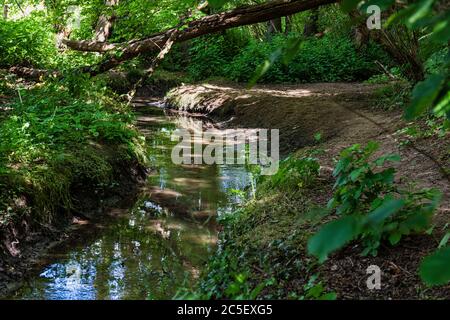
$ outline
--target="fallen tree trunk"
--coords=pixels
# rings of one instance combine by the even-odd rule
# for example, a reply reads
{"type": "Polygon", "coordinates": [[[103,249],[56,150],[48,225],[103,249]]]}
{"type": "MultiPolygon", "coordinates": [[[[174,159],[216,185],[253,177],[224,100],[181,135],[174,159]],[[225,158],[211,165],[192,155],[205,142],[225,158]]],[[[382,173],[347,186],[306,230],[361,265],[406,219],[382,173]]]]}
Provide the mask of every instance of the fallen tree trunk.
{"type": "MultiPolygon", "coordinates": [[[[183,29],[178,31],[174,43],[189,40],[204,35],[213,33],[231,28],[263,22],[318,7],[324,5],[337,2],[337,0],[276,0],[264,4],[241,7],[236,9],[208,16],[188,23],[183,29]]],[[[84,68],[83,71],[89,73],[93,76],[104,72],[117,66],[123,62],[133,58],[145,52],[152,52],[161,50],[175,29],[171,29],[140,40],[133,40],[127,43],[111,44],[94,41],[75,41],[65,40],[64,42],[69,48],[80,51],[101,52],[105,52],[113,50],[119,50],[119,54],[115,54],[103,62],[97,65],[84,68]]]]}
{"type": "Polygon", "coordinates": [[[42,79],[40,78],[44,78],[49,76],[60,77],[61,73],[57,71],[51,71],[47,70],[30,68],[26,67],[15,66],[15,67],[10,67],[9,72],[17,75],[23,78],[35,81],[38,81],[42,79]]]}

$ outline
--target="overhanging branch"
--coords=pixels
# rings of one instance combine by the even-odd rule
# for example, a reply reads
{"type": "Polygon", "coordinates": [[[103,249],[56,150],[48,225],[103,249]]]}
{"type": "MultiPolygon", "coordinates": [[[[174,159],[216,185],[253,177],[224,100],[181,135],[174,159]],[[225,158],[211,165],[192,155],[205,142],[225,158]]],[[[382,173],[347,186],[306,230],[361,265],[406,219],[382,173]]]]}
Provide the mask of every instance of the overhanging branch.
{"type": "MultiPolygon", "coordinates": [[[[264,4],[241,7],[233,10],[207,16],[197,20],[188,23],[184,29],[177,32],[177,36],[173,42],[180,42],[192,39],[200,36],[217,32],[236,27],[258,23],[304,11],[324,5],[337,2],[337,0],[276,0],[264,4]]],[[[71,49],[82,51],[103,52],[117,50],[118,52],[101,63],[91,67],[84,68],[83,71],[89,73],[94,76],[115,67],[123,62],[133,58],[145,52],[147,53],[161,50],[161,49],[175,29],[171,29],[164,32],[156,34],[144,39],[131,41],[126,43],[114,44],[110,44],[93,41],[73,41],[67,40],[63,42],[71,49]]]]}

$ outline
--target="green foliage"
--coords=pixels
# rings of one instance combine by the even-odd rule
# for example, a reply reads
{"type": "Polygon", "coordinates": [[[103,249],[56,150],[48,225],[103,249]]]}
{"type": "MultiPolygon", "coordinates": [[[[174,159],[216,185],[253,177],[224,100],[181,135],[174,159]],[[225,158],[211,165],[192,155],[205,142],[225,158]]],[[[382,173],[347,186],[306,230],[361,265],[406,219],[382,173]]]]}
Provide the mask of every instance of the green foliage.
{"type": "Polygon", "coordinates": [[[312,237],[308,243],[308,251],[316,256],[319,260],[321,262],[325,261],[329,253],[341,248],[356,237],[359,233],[359,220],[352,216],[348,216],[329,223],[322,227],[319,232],[312,237]]]}
{"type": "Polygon", "coordinates": [[[316,158],[308,157],[296,158],[291,156],[281,161],[279,169],[275,175],[266,177],[262,182],[264,182],[261,186],[262,188],[271,189],[275,188],[280,189],[306,188],[314,182],[319,173],[320,165],[316,158]]]}
{"type": "MultiPolygon", "coordinates": [[[[412,92],[412,100],[411,105],[406,111],[405,115],[407,119],[413,119],[422,114],[427,110],[438,97],[439,94],[442,87],[446,86],[446,77],[442,74],[434,74],[429,76],[426,80],[418,83],[414,88],[412,92]]],[[[448,97],[444,97],[442,109],[446,109],[450,101],[446,101],[450,98],[448,97]]]]}
{"type": "Polygon", "coordinates": [[[425,258],[422,262],[420,268],[420,275],[423,281],[429,285],[444,285],[450,281],[450,246],[447,246],[440,249],[431,255],[425,258]]]}
{"type": "Polygon", "coordinates": [[[433,74],[438,73],[444,68],[445,68],[446,63],[448,54],[449,54],[449,48],[441,48],[443,49],[438,49],[435,51],[431,53],[431,54],[425,62],[425,70],[427,74],[433,74]]]}
{"type": "MultiPolygon", "coordinates": [[[[260,219],[277,219],[286,216],[286,207],[280,211],[281,216],[260,216],[261,210],[255,210],[249,201],[248,205],[236,211],[232,214],[221,218],[220,222],[224,228],[220,234],[219,247],[217,251],[209,261],[193,294],[189,293],[180,294],[177,298],[216,299],[269,299],[280,298],[318,300],[332,300],[336,298],[336,294],[327,291],[322,283],[318,278],[318,274],[312,273],[315,263],[307,259],[303,259],[298,250],[298,241],[304,238],[304,232],[301,228],[295,229],[296,224],[290,217],[286,217],[286,223],[293,226],[293,232],[285,233],[281,236],[267,242],[259,232],[257,236],[250,236],[255,227],[259,227],[260,219]],[[291,282],[298,281],[301,276],[303,285],[297,287],[292,287],[291,282]],[[262,240],[264,244],[256,244],[262,240]]],[[[266,225],[274,228],[273,222],[266,225]]]]}
{"type": "Polygon", "coordinates": [[[188,73],[192,78],[194,80],[200,80],[215,76],[222,76],[226,74],[224,67],[228,64],[229,60],[232,55],[233,47],[228,44],[227,41],[223,35],[219,35],[217,36],[206,36],[193,40],[189,49],[190,61],[187,69],[188,73]]]}
{"type": "Polygon", "coordinates": [[[21,97],[12,104],[11,115],[0,124],[0,172],[2,176],[0,204],[0,216],[11,216],[7,213],[14,198],[25,193],[33,202],[34,220],[51,219],[57,208],[71,208],[70,189],[78,184],[95,189],[113,183],[112,171],[116,161],[130,162],[139,160],[145,162],[142,141],[131,126],[132,117],[127,109],[108,95],[101,83],[87,81],[82,78],[73,79],[67,78],[63,81],[56,81],[37,86],[33,89],[21,90],[21,97]],[[112,148],[115,155],[110,154],[112,148]]]}
{"type": "MultiPolygon", "coordinates": [[[[417,83],[413,90],[410,106],[406,109],[405,116],[408,119],[413,119],[421,115],[426,111],[431,109],[434,114],[447,119],[447,128],[450,127],[450,54],[448,51],[446,57],[441,59],[440,65],[443,66],[438,70],[427,70],[430,72],[423,81],[417,83]]],[[[429,33],[426,41],[447,47],[450,36],[450,11],[448,8],[439,13],[436,8],[440,0],[422,0],[408,3],[400,10],[396,11],[388,18],[385,27],[395,24],[405,24],[409,29],[417,32],[425,30],[429,33]]],[[[369,4],[374,4],[386,9],[393,5],[395,1],[377,0],[364,1],[361,6],[359,1],[347,0],[342,2],[341,6],[347,12],[358,7],[362,10],[369,4]]]]}
{"type": "Polygon", "coordinates": [[[21,20],[13,21],[1,21],[0,26],[0,67],[9,67],[15,65],[20,65],[42,67],[46,67],[53,62],[52,60],[56,56],[56,52],[54,38],[50,28],[45,22],[44,17],[37,14],[21,20]]]}
{"type": "Polygon", "coordinates": [[[399,155],[389,155],[381,157],[373,161],[368,161],[369,157],[378,149],[378,144],[370,141],[364,149],[359,145],[355,145],[341,152],[341,157],[334,170],[333,174],[336,178],[335,189],[334,195],[328,205],[329,209],[336,209],[338,214],[343,214],[360,213],[360,210],[365,211],[368,205],[378,198],[379,194],[393,191],[393,184],[395,170],[392,168],[382,170],[377,172],[376,169],[383,166],[384,162],[389,161],[399,161],[399,155]],[[362,206],[364,203],[366,207],[362,206]]]}
{"type": "Polygon", "coordinates": [[[195,292],[180,292],[175,298],[188,299],[213,299],[255,300],[267,284],[261,283],[255,286],[249,279],[250,271],[247,266],[243,268],[239,266],[239,260],[233,250],[227,248],[219,251],[213,258],[209,260],[207,268],[206,277],[202,279],[200,286],[195,292]]]}
{"type": "Polygon", "coordinates": [[[402,110],[409,103],[410,99],[411,86],[409,82],[397,81],[396,82],[390,83],[383,87],[376,90],[375,94],[374,105],[376,107],[385,110],[402,110]]]}
{"type": "Polygon", "coordinates": [[[382,168],[386,162],[399,161],[399,155],[385,155],[373,160],[369,160],[378,148],[378,144],[371,142],[364,148],[355,145],[343,151],[333,173],[336,178],[334,194],[327,207],[328,211],[334,209],[340,218],[325,225],[311,238],[308,244],[308,249],[310,253],[318,257],[322,263],[330,253],[342,247],[352,240],[360,239],[364,247],[363,255],[370,253],[375,255],[382,240],[387,239],[393,246],[401,240],[402,236],[425,231],[429,227],[432,216],[440,200],[440,193],[435,190],[426,189],[416,192],[411,192],[400,189],[394,182],[395,168],[382,168]]]}
{"type": "MultiPolygon", "coordinates": [[[[117,17],[113,34],[111,40],[117,42],[128,40],[134,38],[139,38],[171,28],[179,24],[181,16],[185,15],[189,9],[195,8],[196,0],[185,0],[181,1],[173,0],[144,1],[138,0],[130,0],[128,1],[120,1],[118,6],[114,10],[117,17]]],[[[199,12],[194,12],[193,17],[200,17],[199,12]]]]}
{"type": "Polygon", "coordinates": [[[273,37],[271,41],[264,42],[253,40],[237,55],[225,69],[225,74],[234,81],[249,82],[254,74],[259,75],[259,81],[275,83],[284,82],[324,82],[364,80],[371,75],[377,73],[372,60],[375,55],[384,62],[387,58],[373,44],[366,52],[358,53],[350,39],[345,37],[341,38],[326,36],[320,39],[311,39],[300,41],[291,35],[290,37],[281,36],[273,37]],[[285,56],[289,57],[286,62],[285,56]]]}

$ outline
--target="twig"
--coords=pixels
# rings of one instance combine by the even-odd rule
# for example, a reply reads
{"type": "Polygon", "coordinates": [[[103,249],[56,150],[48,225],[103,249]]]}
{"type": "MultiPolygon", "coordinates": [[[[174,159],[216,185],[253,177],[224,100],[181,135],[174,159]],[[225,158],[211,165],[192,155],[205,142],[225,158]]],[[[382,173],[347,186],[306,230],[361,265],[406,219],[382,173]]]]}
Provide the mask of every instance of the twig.
{"type": "Polygon", "coordinates": [[[390,78],[394,80],[395,80],[398,78],[390,72],[382,63],[377,60],[375,60],[375,62],[377,65],[381,67],[381,68],[389,77],[390,78]]]}

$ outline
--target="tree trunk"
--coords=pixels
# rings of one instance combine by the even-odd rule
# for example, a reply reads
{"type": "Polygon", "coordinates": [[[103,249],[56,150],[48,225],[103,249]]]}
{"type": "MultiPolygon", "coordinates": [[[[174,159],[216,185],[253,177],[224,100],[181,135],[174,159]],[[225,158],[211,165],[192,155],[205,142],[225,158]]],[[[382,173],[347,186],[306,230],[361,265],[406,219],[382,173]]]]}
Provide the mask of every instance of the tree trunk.
{"type": "Polygon", "coordinates": [[[303,34],[305,37],[309,37],[313,36],[318,33],[318,28],[319,12],[319,8],[316,8],[311,10],[308,21],[307,22],[304,27],[303,34]]]}
{"type": "Polygon", "coordinates": [[[293,17],[290,15],[285,17],[285,28],[284,32],[287,36],[292,30],[292,21],[293,17]]]}
{"type": "MultiPolygon", "coordinates": [[[[407,77],[414,82],[422,81],[424,78],[424,67],[419,54],[419,46],[417,34],[409,30],[403,25],[394,25],[387,29],[375,30],[370,30],[365,27],[358,28],[362,41],[368,41],[368,39],[372,39],[380,45],[393,59],[398,65],[405,65],[405,72],[407,77]]],[[[357,11],[350,14],[357,19],[360,19],[360,15],[357,11]]]]}
{"type": "MultiPolygon", "coordinates": [[[[99,17],[95,31],[95,34],[93,40],[95,41],[102,42],[106,42],[111,34],[113,24],[115,19],[115,15],[107,15],[103,14],[99,17]]],[[[108,0],[110,1],[105,1],[105,5],[108,7],[118,6],[119,0],[108,0]]]]}
{"type": "Polygon", "coordinates": [[[369,31],[368,33],[365,17],[362,17],[357,10],[352,10],[349,14],[352,20],[352,22],[353,26],[351,31],[354,42],[358,50],[359,49],[360,49],[368,44],[369,40],[369,31]]]}
{"type": "MultiPolygon", "coordinates": [[[[236,27],[258,23],[278,18],[318,7],[326,4],[335,3],[337,0],[278,0],[262,4],[242,7],[233,10],[207,16],[197,20],[187,23],[185,27],[178,32],[174,42],[180,42],[188,40],[204,35],[236,27]]],[[[88,72],[93,76],[106,71],[117,66],[123,62],[133,58],[144,52],[151,52],[158,51],[165,44],[173,30],[162,32],[141,40],[132,40],[126,43],[116,44],[111,44],[93,41],[72,41],[68,40],[64,41],[67,46],[73,49],[81,51],[102,52],[113,50],[120,50],[120,54],[115,54],[105,61],[96,66],[84,68],[83,71],[88,72]]]]}
{"type": "Polygon", "coordinates": [[[267,21],[267,37],[269,38],[273,36],[273,35],[281,32],[282,26],[282,21],[281,17],[267,21]]]}
{"type": "Polygon", "coordinates": [[[7,20],[8,16],[8,8],[9,10],[8,6],[9,6],[6,2],[5,0],[3,7],[3,19],[6,20],[7,20]]]}
{"type": "Polygon", "coordinates": [[[44,78],[48,76],[60,77],[58,76],[62,75],[57,71],[51,71],[40,69],[36,69],[24,67],[19,67],[15,66],[17,67],[10,67],[9,72],[17,75],[24,78],[36,81],[40,80],[40,78],[44,78]]]}
{"type": "Polygon", "coordinates": [[[70,35],[72,31],[68,26],[64,25],[56,25],[53,27],[57,30],[56,37],[56,48],[59,50],[65,50],[66,48],[65,44],[64,43],[64,39],[68,38],[70,35]]]}

